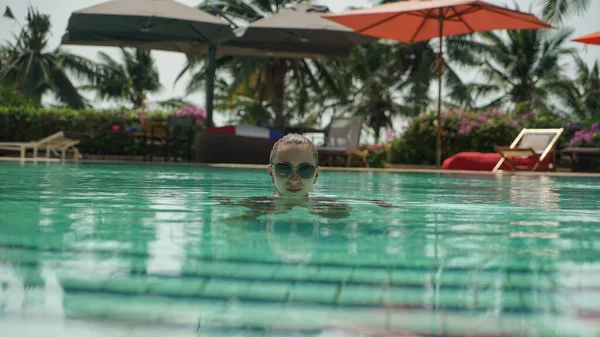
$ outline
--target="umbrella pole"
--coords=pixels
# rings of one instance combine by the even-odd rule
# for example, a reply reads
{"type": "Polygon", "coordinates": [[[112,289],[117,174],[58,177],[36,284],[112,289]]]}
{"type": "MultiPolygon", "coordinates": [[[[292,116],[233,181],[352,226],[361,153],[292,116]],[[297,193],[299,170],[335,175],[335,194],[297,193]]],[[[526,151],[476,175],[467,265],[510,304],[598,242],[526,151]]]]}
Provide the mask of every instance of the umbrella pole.
{"type": "Polygon", "coordinates": [[[205,94],[206,106],[206,113],[207,117],[206,122],[206,126],[210,127],[214,126],[213,117],[213,108],[214,86],[215,77],[216,59],[216,45],[210,45],[208,49],[208,66],[206,76],[206,90],[205,94]]]}
{"type": "Polygon", "coordinates": [[[439,41],[438,63],[437,61],[438,69],[438,93],[437,116],[436,139],[436,164],[438,169],[441,168],[441,110],[442,88],[443,59],[442,55],[443,49],[443,17],[439,17],[439,35],[440,43],[439,41]]]}

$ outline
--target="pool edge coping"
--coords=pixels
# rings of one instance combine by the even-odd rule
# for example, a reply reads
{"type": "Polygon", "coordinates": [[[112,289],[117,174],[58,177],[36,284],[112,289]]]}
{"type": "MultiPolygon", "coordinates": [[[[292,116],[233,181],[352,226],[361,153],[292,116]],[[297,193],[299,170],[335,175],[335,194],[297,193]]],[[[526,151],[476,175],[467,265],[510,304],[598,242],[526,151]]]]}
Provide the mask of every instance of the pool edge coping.
{"type": "MultiPolygon", "coordinates": [[[[452,175],[469,175],[492,176],[546,176],[569,177],[593,177],[600,178],[600,173],[586,172],[567,172],[563,171],[555,172],[540,172],[518,171],[519,172],[503,171],[494,172],[488,171],[456,170],[451,170],[432,168],[406,168],[394,167],[376,168],[354,167],[332,167],[322,166],[321,170],[325,171],[352,172],[360,172],[407,173],[432,173],[452,175]]],[[[244,164],[222,163],[173,162],[151,161],[113,160],[82,159],[78,161],[68,160],[65,163],[81,163],[85,164],[90,163],[121,164],[136,164],[162,166],[169,166],[173,165],[182,166],[212,167],[221,168],[265,169],[267,164],[244,164]]],[[[18,157],[14,161],[20,161],[18,157]]]]}

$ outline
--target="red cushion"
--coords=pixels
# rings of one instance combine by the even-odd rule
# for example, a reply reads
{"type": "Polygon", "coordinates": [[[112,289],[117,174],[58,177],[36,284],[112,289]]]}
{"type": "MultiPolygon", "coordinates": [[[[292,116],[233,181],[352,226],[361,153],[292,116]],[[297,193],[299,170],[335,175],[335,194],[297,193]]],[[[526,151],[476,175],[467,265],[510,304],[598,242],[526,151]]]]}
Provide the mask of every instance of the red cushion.
{"type": "MultiPolygon", "coordinates": [[[[497,153],[465,152],[461,152],[448,158],[443,162],[442,167],[449,170],[464,170],[487,171],[492,171],[493,169],[501,158],[501,156],[497,153]]],[[[528,157],[515,157],[511,159],[515,166],[520,166],[532,168],[537,162],[536,157],[532,156],[528,157]]],[[[538,167],[535,171],[545,171],[552,158],[550,153],[538,167]]],[[[505,161],[500,168],[502,170],[511,170],[509,165],[505,161]]]]}

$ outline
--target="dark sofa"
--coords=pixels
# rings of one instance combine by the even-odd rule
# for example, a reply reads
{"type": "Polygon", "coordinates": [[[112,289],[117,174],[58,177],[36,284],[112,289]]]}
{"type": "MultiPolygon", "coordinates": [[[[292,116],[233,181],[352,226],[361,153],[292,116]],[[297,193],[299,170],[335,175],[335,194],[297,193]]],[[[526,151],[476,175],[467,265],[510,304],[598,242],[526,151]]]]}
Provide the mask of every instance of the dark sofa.
{"type": "Polygon", "coordinates": [[[201,131],[196,133],[195,140],[195,157],[197,162],[204,163],[225,163],[248,164],[268,164],[270,152],[277,139],[260,138],[212,132],[201,131]]]}

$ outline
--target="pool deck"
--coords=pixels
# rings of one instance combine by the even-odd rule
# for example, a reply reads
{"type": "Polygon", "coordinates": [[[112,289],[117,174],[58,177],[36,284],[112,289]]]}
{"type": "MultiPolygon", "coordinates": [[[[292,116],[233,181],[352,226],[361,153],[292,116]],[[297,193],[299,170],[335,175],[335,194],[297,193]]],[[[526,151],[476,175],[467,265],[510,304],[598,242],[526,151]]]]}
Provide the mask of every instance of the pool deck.
{"type": "MultiPolygon", "coordinates": [[[[594,172],[572,172],[567,168],[559,168],[556,172],[500,171],[495,173],[490,171],[452,170],[438,169],[433,165],[417,165],[395,164],[387,164],[385,168],[345,167],[332,167],[322,166],[320,170],[327,171],[368,172],[404,173],[436,173],[450,175],[469,175],[492,176],[554,176],[577,177],[596,177],[600,178],[600,173],[594,172]]],[[[127,164],[166,165],[183,165],[203,167],[239,168],[262,169],[266,169],[266,165],[244,164],[214,164],[179,162],[164,162],[162,158],[155,158],[154,161],[144,161],[140,158],[128,156],[126,157],[114,156],[104,159],[90,156],[89,158],[83,158],[78,161],[80,163],[104,163],[127,164]]],[[[34,159],[32,158],[25,158],[24,162],[61,162],[53,157],[50,161],[45,158],[34,159]]],[[[0,157],[0,162],[5,161],[23,161],[18,157],[0,157]]],[[[66,163],[73,163],[73,159],[67,159],[66,163]]]]}

